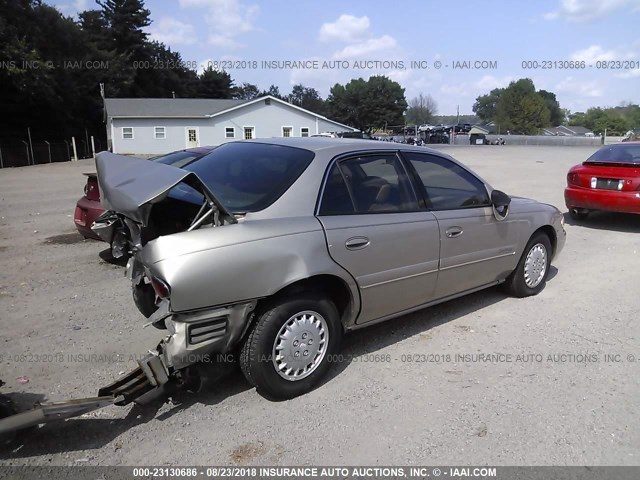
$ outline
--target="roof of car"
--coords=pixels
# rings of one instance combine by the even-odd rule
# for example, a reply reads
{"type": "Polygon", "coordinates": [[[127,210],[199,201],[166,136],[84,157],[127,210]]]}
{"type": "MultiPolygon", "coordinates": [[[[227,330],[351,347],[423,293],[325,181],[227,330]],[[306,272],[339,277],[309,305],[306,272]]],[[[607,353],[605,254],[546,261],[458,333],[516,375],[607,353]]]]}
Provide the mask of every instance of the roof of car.
{"type": "Polygon", "coordinates": [[[400,143],[361,139],[341,138],[313,137],[303,137],[287,138],[275,137],[250,140],[241,140],[238,142],[246,142],[268,144],[287,146],[305,149],[316,152],[329,152],[335,154],[342,152],[356,151],[361,150],[389,150],[393,151],[397,150],[414,151],[426,153],[435,153],[442,155],[439,151],[423,146],[414,146],[400,143]]]}

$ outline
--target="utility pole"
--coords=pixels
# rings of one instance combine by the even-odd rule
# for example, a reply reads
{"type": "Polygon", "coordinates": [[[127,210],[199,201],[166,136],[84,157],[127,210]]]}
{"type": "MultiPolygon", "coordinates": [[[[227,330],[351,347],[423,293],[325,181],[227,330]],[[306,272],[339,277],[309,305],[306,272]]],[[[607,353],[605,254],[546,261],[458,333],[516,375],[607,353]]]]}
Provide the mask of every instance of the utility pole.
{"type": "Polygon", "coordinates": [[[457,105],[457,122],[455,123],[459,124],[460,123],[459,116],[460,116],[459,111],[459,105],[457,105]]]}

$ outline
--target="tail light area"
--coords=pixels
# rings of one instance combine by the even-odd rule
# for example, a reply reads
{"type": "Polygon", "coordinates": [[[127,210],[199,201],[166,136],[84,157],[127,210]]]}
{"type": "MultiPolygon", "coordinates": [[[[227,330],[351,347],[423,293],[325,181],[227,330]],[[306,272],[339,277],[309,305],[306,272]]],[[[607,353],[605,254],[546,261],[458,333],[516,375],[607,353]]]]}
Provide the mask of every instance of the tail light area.
{"type": "Polygon", "coordinates": [[[567,175],[567,184],[570,186],[589,187],[589,180],[591,179],[587,178],[585,181],[579,173],[575,172],[569,172],[567,175]]]}
{"type": "Polygon", "coordinates": [[[170,296],[170,288],[168,284],[163,280],[157,277],[153,276],[152,275],[151,279],[151,284],[158,298],[163,299],[168,299],[170,296]]]}
{"type": "Polygon", "coordinates": [[[97,177],[93,176],[88,176],[87,182],[84,188],[84,192],[86,197],[91,200],[99,201],[100,199],[98,182],[97,177]]]}

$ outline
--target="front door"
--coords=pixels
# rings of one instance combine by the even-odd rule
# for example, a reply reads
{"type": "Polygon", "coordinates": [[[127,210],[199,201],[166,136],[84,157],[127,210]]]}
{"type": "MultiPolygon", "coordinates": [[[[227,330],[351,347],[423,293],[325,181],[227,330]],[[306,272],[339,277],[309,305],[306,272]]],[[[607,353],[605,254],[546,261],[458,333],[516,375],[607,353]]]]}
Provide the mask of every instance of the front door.
{"type": "Polygon", "coordinates": [[[423,184],[428,205],[438,222],[441,248],[438,281],[435,297],[441,298],[488,284],[504,278],[514,268],[516,261],[515,256],[518,239],[518,229],[514,221],[508,217],[502,221],[496,221],[485,185],[474,175],[460,165],[443,157],[429,154],[408,152],[403,154],[415,170],[423,184]]]}
{"type": "Polygon", "coordinates": [[[200,146],[199,139],[199,132],[197,127],[188,127],[185,129],[186,141],[186,148],[192,148],[200,146]]]}
{"type": "Polygon", "coordinates": [[[436,285],[440,243],[438,223],[432,213],[420,208],[404,167],[394,152],[345,159],[335,164],[329,174],[323,195],[319,213],[319,218],[325,229],[329,252],[333,259],[354,277],[359,287],[361,296],[361,311],[356,323],[361,324],[426,303],[433,298],[436,285]]]}

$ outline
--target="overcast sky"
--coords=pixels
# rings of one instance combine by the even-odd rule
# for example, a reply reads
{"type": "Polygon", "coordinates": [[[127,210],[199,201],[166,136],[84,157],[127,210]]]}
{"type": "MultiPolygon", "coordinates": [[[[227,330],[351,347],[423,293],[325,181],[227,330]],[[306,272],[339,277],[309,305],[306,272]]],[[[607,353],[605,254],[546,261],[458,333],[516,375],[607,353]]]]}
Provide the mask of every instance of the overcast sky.
{"type": "MultiPolygon", "coordinates": [[[[537,88],[555,92],[562,107],[575,112],[594,106],[614,106],[626,101],[640,104],[640,0],[570,0],[454,2],[431,1],[391,2],[328,0],[317,1],[205,0],[146,0],[153,22],[148,30],[151,38],[161,41],[180,53],[184,61],[201,64],[211,61],[256,61],[258,68],[240,63],[228,70],[237,85],[247,81],[265,89],[275,83],[286,94],[296,82],[316,88],[324,98],[336,82],[345,83],[353,78],[384,74],[402,84],[408,100],[420,93],[429,94],[437,101],[439,114],[455,114],[458,104],[461,114],[468,114],[477,96],[522,77],[532,78],[537,88]],[[275,60],[318,60],[318,67],[306,70],[286,68],[266,69],[261,62],[275,60]],[[604,60],[630,61],[631,69],[598,69],[597,62],[604,60]],[[370,63],[363,68],[353,69],[354,63],[374,60],[392,62],[387,70],[370,63]],[[584,69],[563,69],[569,60],[586,61],[584,69]],[[475,61],[496,61],[497,68],[474,68],[475,61]],[[539,69],[523,69],[522,61],[539,61],[539,69]],[[411,61],[423,61],[422,68],[411,68],[411,61]],[[454,64],[464,67],[463,61],[468,61],[472,69],[454,68],[454,64]],[[340,60],[340,69],[333,64],[323,62],[340,60]],[[435,68],[435,61],[441,62],[439,70],[435,68]]],[[[80,10],[97,7],[93,0],[47,0],[69,16],[80,10]]]]}

